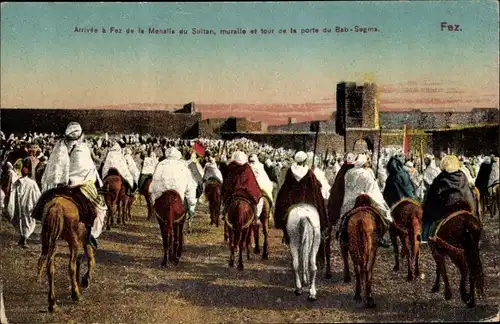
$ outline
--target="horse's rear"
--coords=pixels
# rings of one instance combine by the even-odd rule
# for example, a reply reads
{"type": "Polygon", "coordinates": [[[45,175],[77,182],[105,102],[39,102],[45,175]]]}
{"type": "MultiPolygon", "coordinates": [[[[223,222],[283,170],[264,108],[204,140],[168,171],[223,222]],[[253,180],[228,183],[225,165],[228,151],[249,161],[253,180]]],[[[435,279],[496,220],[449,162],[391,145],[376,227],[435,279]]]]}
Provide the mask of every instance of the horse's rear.
{"type": "Polygon", "coordinates": [[[375,307],[374,300],[372,296],[372,281],[373,269],[376,258],[377,248],[377,239],[382,233],[380,226],[377,220],[378,215],[376,215],[377,211],[372,207],[370,197],[362,194],[357,200],[354,209],[349,213],[347,227],[347,242],[341,238],[341,248],[344,264],[344,281],[348,282],[351,280],[349,271],[348,256],[350,254],[356,277],[356,286],[354,299],[361,302],[361,285],[364,285],[365,300],[366,306],[370,308],[375,307]]]}
{"type": "Polygon", "coordinates": [[[41,236],[42,252],[38,262],[38,272],[41,277],[44,266],[47,265],[47,275],[49,283],[49,292],[48,296],[49,306],[49,311],[54,312],[58,310],[55,294],[55,256],[57,241],[61,238],[68,242],[70,251],[69,270],[71,281],[72,299],[77,302],[81,297],[79,286],[80,274],[80,265],[82,257],[82,253],[84,248],[88,259],[88,271],[82,279],[81,286],[84,288],[88,287],[89,281],[95,265],[94,251],[88,241],[89,234],[80,219],[78,208],[70,199],[62,197],[55,197],[46,204],[43,211],[43,218],[41,236]]]}
{"type": "Polygon", "coordinates": [[[210,225],[215,224],[219,228],[219,221],[221,205],[221,201],[222,183],[215,181],[211,181],[206,183],[205,188],[205,194],[209,203],[210,218],[211,220],[210,225]]]}
{"type": "Polygon", "coordinates": [[[393,269],[395,271],[399,271],[399,261],[398,238],[399,237],[402,243],[402,257],[407,256],[408,272],[407,280],[411,281],[419,275],[419,259],[422,224],[422,217],[423,211],[420,203],[414,200],[405,198],[394,205],[391,212],[393,220],[389,230],[395,256],[395,265],[393,269]]]}
{"type": "Polygon", "coordinates": [[[118,174],[112,173],[112,168],[109,173],[103,180],[103,186],[100,192],[104,195],[105,202],[108,208],[106,224],[106,229],[110,230],[112,225],[114,227],[114,216],[118,211],[118,224],[120,219],[120,201],[123,197],[124,192],[122,188],[124,184],[120,175],[118,174]]]}
{"type": "Polygon", "coordinates": [[[161,265],[167,267],[168,263],[171,262],[178,264],[182,253],[184,240],[183,235],[183,229],[185,221],[185,212],[182,200],[179,194],[173,190],[166,190],[154,203],[154,209],[156,212],[159,225],[162,237],[164,252],[164,257],[161,265]]]}
{"type": "Polygon", "coordinates": [[[316,258],[320,250],[321,242],[321,238],[320,217],[317,209],[313,206],[306,204],[299,204],[291,207],[288,214],[286,227],[288,235],[290,239],[290,252],[292,260],[292,264],[295,275],[295,295],[302,295],[302,282],[305,285],[310,285],[308,300],[313,301],[317,299],[316,283],[317,269],[316,258]],[[300,267],[303,270],[302,275],[299,271],[300,267]]]}
{"type": "Polygon", "coordinates": [[[247,253],[247,260],[250,260],[250,252],[249,248],[251,236],[251,226],[255,217],[251,202],[244,198],[238,197],[232,197],[226,210],[227,214],[225,220],[227,228],[228,239],[230,250],[229,267],[234,267],[234,256],[236,248],[238,248],[239,255],[238,264],[238,269],[243,271],[244,267],[242,257],[243,249],[246,249],[247,253]]]}
{"type": "Polygon", "coordinates": [[[446,271],[445,262],[446,255],[457,267],[461,275],[460,286],[460,292],[462,301],[469,307],[475,307],[475,294],[476,288],[482,296],[484,289],[484,277],[482,264],[479,252],[479,243],[482,230],[482,226],[479,219],[472,214],[470,209],[452,212],[442,221],[438,225],[433,234],[429,239],[429,243],[436,265],[436,280],[431,292],[438,292],[440,285],[440,277],[443,276],[443,280],[445,284],[445,299],[451,299],[452,295],[446,271]],[[469,283],[469,292],[466,291],[466,286],[467,280],[469,283]]]}

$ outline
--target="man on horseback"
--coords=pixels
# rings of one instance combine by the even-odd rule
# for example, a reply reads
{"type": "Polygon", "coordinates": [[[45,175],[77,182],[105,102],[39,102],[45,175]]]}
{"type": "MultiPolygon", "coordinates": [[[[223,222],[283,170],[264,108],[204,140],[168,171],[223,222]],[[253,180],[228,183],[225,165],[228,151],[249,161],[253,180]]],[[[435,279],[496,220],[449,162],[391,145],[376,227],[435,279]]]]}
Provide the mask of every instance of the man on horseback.
{"type": "Polygon", "coordinates": [[[434,180],[439,174],[442,171],[436,166],[435,161],[435,159],[433,155],[427,154],[424,159],[424,163],[426,167],[423,173],[423,177],[424,193],[423,192],[424,202],[426,197],[427,193],[431,186],[434,180]]]}
{"type": "Polygon", "coordinates": [[[108,153],[103,165],[102,171],[102,175],[103,179],[106,177],[111,169],[115,169],[123,179],[127,187],[128,193],[132,192],[135,187],[134,178],[130,170],[126,160],[124,156],[121,151],[121,148],[119,144],[115,142],[115,143],[112,147],[108,153]]]}
{"type": "Polygon", "coordinates": [[[129,170],[132,176],[133,181],[133,185],[129,194],[133,194],[137,188],[138,186],[139,177],[140,173],[139,171],[132,155],[132,151],[130,148],[126,147],[125,149],[124,147],[124,157],[127,164],[129,170]]]}
{"type": "Polygon", "coordinates": [[[158,159],[156,157],[156,153],[152,150],[149,156],[150,157],[144,157],[143,162],[141,173],[139,180],[138,187],[141,191],[144,184],[148,178],[152,178],[153,174],[158,163],[158,159]]]}
{"type": "Polygon", "coordinates": [[[232,156],[232,161],[227,166],[226,174],[223,180],[222,191],[222,201],[223,209],[228,206],[232,198],[239,197],[246,199],[250,202],[254,211],[254,225],[261,224],[258,218],[262,211],[264,203],[263,195],[256,178],[248,161],[248,157],[243,151],[235,151],[232,156]]]}
{"type": "Polygon", "coordinates": [[[176,147],[170,147],[165,152],[165,159],[158,164],[154,172],[152,181],[150,187],[151,200],[154,202],[168,190],[173,190],[177,192],[183,202],[189,217],[194,216],[197,201],[196,192],[196,187],[197,185],[193,178],[191,172],[182,158],[182,154],[176,147]]]}
{"type": "Polygon", "coordinates": [[[273,205],[273,192],[274,184],[269,178],[264,168],[264,166],[259,160],[256,154],[252,154],[249,158],[249,163],[255,176],[259,186],[261,189],[263,194],[268,198],[271,205],[273,205]]]}
{"type": "Polygon", "coordinates": [[[321,184],[307,164],[307,153],[300,151],[295,154],[294,158],[295,162],[288,170],[284,182],[277,195],[275,213],[274,217],[275,221],[275,227],[284,231],[285,244],[289,244],[289,238],[286,227],[288,212],[289,208],[296,204],[303,203],[310,204],[316,208],[320,216],[320,225],[322,233],[327,229],[329,223],[327,217],[324,198],[321,191],[321,184]]]}
{"type": "MultiPolygon", "coordinates": [[[[365,154],[359,154],[355,162],[355,166],[345,174],[345,191],[343,203],[341,209],[341,220],[338,224],[338,230],[340,233],[341,239],[347,239],[347,223],[348,217],[345,216],[354,208],[357,197],[363,194],[368,195],[372,200],[381,216],[380,220],[384,223],[386,229],[392,220],[390,209],[385,200],[374,176],[374,173],[368,167],[368,156],[365,154]]],[[[387,239],[383,239],[380,235],[378,244],[384,247],[389,247],[389,243],[387,239]]]]}
{"type": "Polygon", "coordinates": [[[414,199],[417,197],[415,195],[414,184],[413,184],[409,174],[403,167],[403,163],[400,159],[396,157],[392,157],[388,163],[387,168],[389,175],[386,181],[383,193],[384,198],[388,205],[391,207],[404,198],[409,198],[414,199]]]}
{"type": "Polygon", "coordinates": [[[426,242],[436,225],[453,211],[451,209],[455,203],[464,200],[469,203],[472,213],[477,216],[478,207],[475,202],[473,193],[469,185],[467,177],[460,169],[460,161],[455,155],[446,155],[441,161],[440,167],[442,171],[433,182],[430,188],[423,206],[423,225],[422,242],[426,242]]]}
{"type": "Polygon", "coordinates": [[[84,142],[84,137],[81,126],[75,122],[68,123],[65,133],[65,137],[56,144],[49,158],[41,181],[42,189],[42,195],[37,204],[32,214],[35,219],[42,220],[44,205],[56,196],[64,196],[74,200],[79,207],[80,222],[83,222],[90,231],[89,232],[91,242],[97,247],[97,243],[95,240],[101,234],[107,209],[106,205],[102,196],[98,193],[96,185],[102,185],[95,165],[91,157],[89,146],[84,142]]]}

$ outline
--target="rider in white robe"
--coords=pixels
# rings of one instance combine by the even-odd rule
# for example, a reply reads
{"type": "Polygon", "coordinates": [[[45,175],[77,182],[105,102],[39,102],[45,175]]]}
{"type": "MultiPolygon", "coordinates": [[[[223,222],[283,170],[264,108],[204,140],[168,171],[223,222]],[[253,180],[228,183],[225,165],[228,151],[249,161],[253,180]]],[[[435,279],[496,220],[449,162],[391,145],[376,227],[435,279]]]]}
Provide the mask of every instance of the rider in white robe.
{"type": "Polygon", "coordinates": [[[216,179],[222,183],[223,181],[223,177],[221,171],[220,171],[214,158],[210,157],[208,162],[205,165],[203,173],[203,181],[207,181],[211,178],[215,178],[216,179]]]}
{"type": "Polygon", "coordinates": [[[140,173],[132,155],[132,150],[129,148],[125,148],[124,151],[124,157],[126,161],[129,170],[132,176],[133,182],[134,182],[134,186],[132,187],[132,191],[134,191],[137,186],[139,179],[140,173]]]}
{"type": "Polygon", "coordinates": [[[272,205],[274,200],[273,197],[273,191],[274,185],[272,181],[270,180],[268,175],[264,168],[264,166],[259,160],[256,154],[252,154],[249,158],[249,164],[256,178],[258,184],[262,191],[270,200],[272,205]]]}
{"type": "Polygon", "coordinates": [[[185,162],[182,158],[181,152],[174,147],[169,147],[165,153],[165,159],[158,164],[153,175],[153,178],[150,187],[150,192],[152,200],[154,201],[160,197],[166,190],[175,190],[179,195],[187,208],[190,218],[194,215],[197,201],[196,194],[196,190],[197,184],[192,175],[185,162]]]}
{"type": "Polygon", "coordinates": [[[423,194],[424,200],[426,195],[426,194],[433,182],[435,178],[439,175],[441,171],[436,165],[435,159],[433,155],[427,154],[424,158],[424,163],[426,167],[423,173],[423,180],[424,190],[423,194]]]}
{"type": "Polygon", "coordinates": [[[41,195],[41,193],[36,182],[29,177],[29,171],[27,168],[23,168],[22,173],[22,177],[15,182],[13,186],[8,205],[8,214],[13,224],[19,232],[20,236],[19,245],[26,247],[26,241],[34,231],[36,226],[36,220],[30,216],[32,211],[41,195]]]}
{"type": "Polygon", "coordinates": [[[316,155],[316,157],[314,160],[314,153],[312,152],[308,152],[307,154],[307,158],[306,163],[308,167],[312,169],[314,174],[321,185],[321,189],[322,195],[325,200],[326,205],[329,198],[329,196],[331,187],[329,184],[327,178],[326,180],[325,172],[319,168],[320,157],[316,155]],[[314,167],[313,165],[314,162],[314,167]]]}
{"type": "Polygon", "coordinates": [[[108,173],[111,168],[115,168],[120,174],[132,189],[134,186],[134,179],[130,171],[126,160],[123,154],[122,154],[120,145],[116,142],[112,147],[108,153],[102,169],[102,178],[104,179],[108,173]]]}
{"type": "Polygon", "coordinates": [[[354,208],[356,198],[362,194],[367,194],[374,202],[376,208],[380,211],[381,215],[386,221],[388,223],[392,223],[391,211],[384,198],[375,178],[369,168],[364,167],[369,158],[364,154],[360,154],[357,158],[354,168],[347,171],[345,177],[345,190],[343,202],[341,209],[341,220],[337,224],[339,231],[345,215],[354,208]]]}
{"type": "Polygon", "coordinates": [[[77,122],[73,122],[67,125],[65,133],[65,139],[58,141],[49,157],[44,173],[41,180],[42,189],[42,193],[59,185],[64,185],[74,187],[79,187],[82,192],[96,208],[97,217],[94,222],[91,232],[92,237],[97,238],[101,234],[107,209],[106,205],[102,196],[97,193],[96,183],[102,187],[102,182],[99,176],[95,165],[92,159],[89,147],[84,141],[84,137],[81,126],[77,122]]]}

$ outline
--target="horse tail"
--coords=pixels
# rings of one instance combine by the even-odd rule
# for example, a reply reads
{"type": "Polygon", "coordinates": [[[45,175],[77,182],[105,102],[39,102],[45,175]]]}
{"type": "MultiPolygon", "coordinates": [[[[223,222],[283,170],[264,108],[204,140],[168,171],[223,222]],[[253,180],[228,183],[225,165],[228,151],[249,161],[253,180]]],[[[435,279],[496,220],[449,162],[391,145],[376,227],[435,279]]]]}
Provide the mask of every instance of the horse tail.
{"type": "Polygon", "coordinates": [[[305,283],[308,284],[309,282],[309,270],[310,254],[312,253],[312,249],[314,240],[314,228],[312,223],[309,217],[304,217],[301,222],[301,231],[302,235],[301,240],[301,252],[303,272],[303,278],[305,283]]]}
{"type": "Polygon", "coordinates": [[[362,273],[368,271],[369,254],[369,250],[373,247],[369,246],[373,243],[368,234],[364,228],[362,218],[357,223],[356,229],[357,231],[358,250],[359,255],[360,269],[362,273]]]}
{"type": "Polygon", "coordinates": [[[38,277],[41,278],[42,274],[42,270],[47,263],[54,255],[56,247],[57,241],[61,235],[64,227],[64,218],[63,220],[64,213],[63,208],[59,204],[55,204],[50,206],[47,212],[47,214],[44,220],[41,233],[42,249],[42,253],[39,259],[38,264],[38,277]]]}

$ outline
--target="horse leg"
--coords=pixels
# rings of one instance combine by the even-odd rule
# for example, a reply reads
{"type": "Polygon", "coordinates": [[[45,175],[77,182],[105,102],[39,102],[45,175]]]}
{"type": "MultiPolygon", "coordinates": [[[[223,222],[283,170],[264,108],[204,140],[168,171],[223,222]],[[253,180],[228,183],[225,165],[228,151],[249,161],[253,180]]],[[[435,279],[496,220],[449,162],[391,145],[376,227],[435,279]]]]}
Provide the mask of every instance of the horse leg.
{"type": "Polygon", "coordinates": [[[397,235],[395,231],[391,226],[389,230],[389,231],[391,242],[393,246],[393,250],[395,257],[395,266],[393,267],[393,271],[399,271],[399,254],[398,239],[397,235]]]}
{"type": "Polygon", "coordinates": [[[347,242],[341,241],[340,244],[341,251],[342,255],[344,268],[343,267],[344,281],[346,283],[351,282],[351,278],[349,268],[349,258],[348,260],[349,254],[349,248],[347,242]]]}
{"type": "Polygon", "coordinates": [[[362,301],[361,294],[361,283],[362,277],[359,258],[357,258],[352,254],[351,253],[351,258],[353,263],[354,271],[355,271],[356,283],[354,299],[357,303],[362,301]]]}
{"type": "Polygon", "coordinates": [[[254,254],[260,254],[259,233],[260,235],[259,231],[260,227],[259,225],[254,225],[253,228],[254,244],[255,244],[254,249],[254,254]]]}
{"type": "Polygon", "coordinates": [[[81,284],[82,288],[87,288],[89,285],[90,280],[92,276],[95,266],[95,253],[94,249],[91,245],[87,243],[85,246],[85,253],[87,257],[88,261],[88,269],[86,273],[82,279],[82,283],[81,284]]]}
{"type": "Polygon", "coordinates": [[[247,232],[245,236],[246,238],[246,243],[245,243],[247,255],[247,260],[250,260],[250,253],[251,237],[251,227],[250,227],[246,230],[247,232]]]}
{"type": "Polygon", "coordinates": [[[50,313],[55,312],[56,312],[60,309],[57,305],[55,294],[55,264],[54,255],[51,255],[48,261],[47,269],[47,273],[49,284],[49,291],[48,298],[49,306],[48,308],[50,313]]]}
{"type": "Polygon", "coordinates": [[[331,267],[331,240],[332,226],[330,223],[327,228],[327,235],[325,241],[325,252],[326,264],[325,277],[326,279],[330,279],[332,278],[331,267]]]}
{"type": "Polygon", "coordinates": [[[444,295],[446,300],[450,300],[452,298],[452,294],[450,286],[447,275],[444,256],[440,253],[439,249],[435,249],[437,250],[433,250],[433,255],[435,259],[437,266],[437,276],[435,286],[434,286],[432,291],[434,292],[439,290],[439,273],[441,273],[442,274],[445,287],[445,291],[444,295]]]}
{"type": "Polygon", "coordinates": [[[224,242],[228,242],[229,238],[229,236],[228,232],[229,232],[227,224],[224,223],[224,242]]]}
{"type": "Polygon", "coordinates": [[[79,301],[81,298],[81,294],[80,290],[78,286],[77,269],[77,259],[80,248],[79,244],[75,239],[69,244],[70,252],[69,264],[68,268],[71,282],[71,297],[73,301],[79,301]]]}
{"type": "Polygon", "coordinates": [[[180,259],[181,255],[182,255],[184,242],[183,232],[184,222],[182,222],[178,225],[179,235],[178,233],[179,241],[178,250],[177,254],[177,258],[180,259]]]}
{"type": "Polygon", "coordinates": [[[441,263],[441,257],[439,254],[439,253],[436,248],[431,245],[430,248],[431,248],[431,252],[436,264],[436,277],[435,282],[431,291],[432,292],[439,292],[440,288],[440,283],[441,263]]]}
{"type": "Polygon", "coordinates": [[[227,225],[225,225],[225,240],[226,238],[226,228],[227,230],[227,235],[229,243],[230,250],[229,267],[234,267],[234,260],[235,248],[235,244],[234,239],[235,241],[235,236],[232,230],[227,229],[227,225]]]}
{"type": "Polygon", "coordinates": [[[240,235],[236,236],[238,241],[238,245],[239,251],[238,250],[239,256],[238,265],[237,267],[240,271],[244,269],[243,261],[243,257],[242,256],[246,241],[246,237],[243,237],[243,236],[241,232],[245,230],[240,229],[240,235]]]}
{"type": "Polygon", "coordinates": [[[302,287],[302,283],[300,277],[299,267],[300,257],[299,255],[300,251],[299,249],[300,245],[300,238],[295,235],[290,235],[290,252],[292,261],[292,265],[295,276],[295,287],[296,287],[294,292],[297,297],[303,293],[302,287]]]}
{"type": "Polygon", "coordinates": [[[129,199],[127,195],[124,195],[122,202],[122,224],[125,225],[126,225],[127,213],[127,208],[129,199]]]}
{"type": "MultiPolygon", "coordinates": [[[[316,257],[320,246],[321,240],[321,232],[319,228],[315,228],[314,231],[314,238],[319,238],[318,240],[314,239],[313,243],[312,250],[309,256],[310,260],[309,260],[311,275],[310,284],[310,288],[309,292],[308,301],[313,301],[317,300],[316,280],[317,274],[317,270],[318,270],[316,262],[316,257]]],[[[309,271],[309,269],[304,269],[304,271],[309,271]]]]}
{"type": "Polygon", "coordinates": [[[167,265],[169,257],[168,253],[169,248],[169,244],[168,239],[169,241],[168,235],[168,231],[165,231],[164,227],[163,229],[163,224],[160,224],[162,237],[163,246],[164,254],[163,260],[161,264],[162,267],[167,267],[167,265]]]}
{"type": "Polygon", "coordinates": [[[409,235],[404,235],[404,241],[403,239],[404,248],[405,252],[406,250],[406,255],[408,270],[407,281],[409,282],[413,280],[414,276],[412,257],[414,253],[414,245],[413,243],[409,241],[412,240],[409,235]]]}
{"type": "Polygon", "coordinates": [[[420,275],[419,262],[420,246],[420,242],[418,236],[416,239],[415,237],[414,244],[413,257],[414,271],[415,277],[418,277],[420,275]]]}
{"type": "Polygon", "coordinates": [[[368,308],[373,308],[376,306],[372,295],[372,287],[373,273],[374,265],[376,258],[377,248],[374,244],[372,250],[371,249],[369,256],[368,265],[367,263],[368,269],[367,268],[364,274],[365,278],[365,282],[366,304],[368,308]]]}
{"type": "Polygon", "coordinates": [[[264,240],[263,245],[263,249],[262,260],[268,260],[269,258],[268,244],[269,228],[269,216],[268,216],[263,220],[262,224],[264,240]]]}

